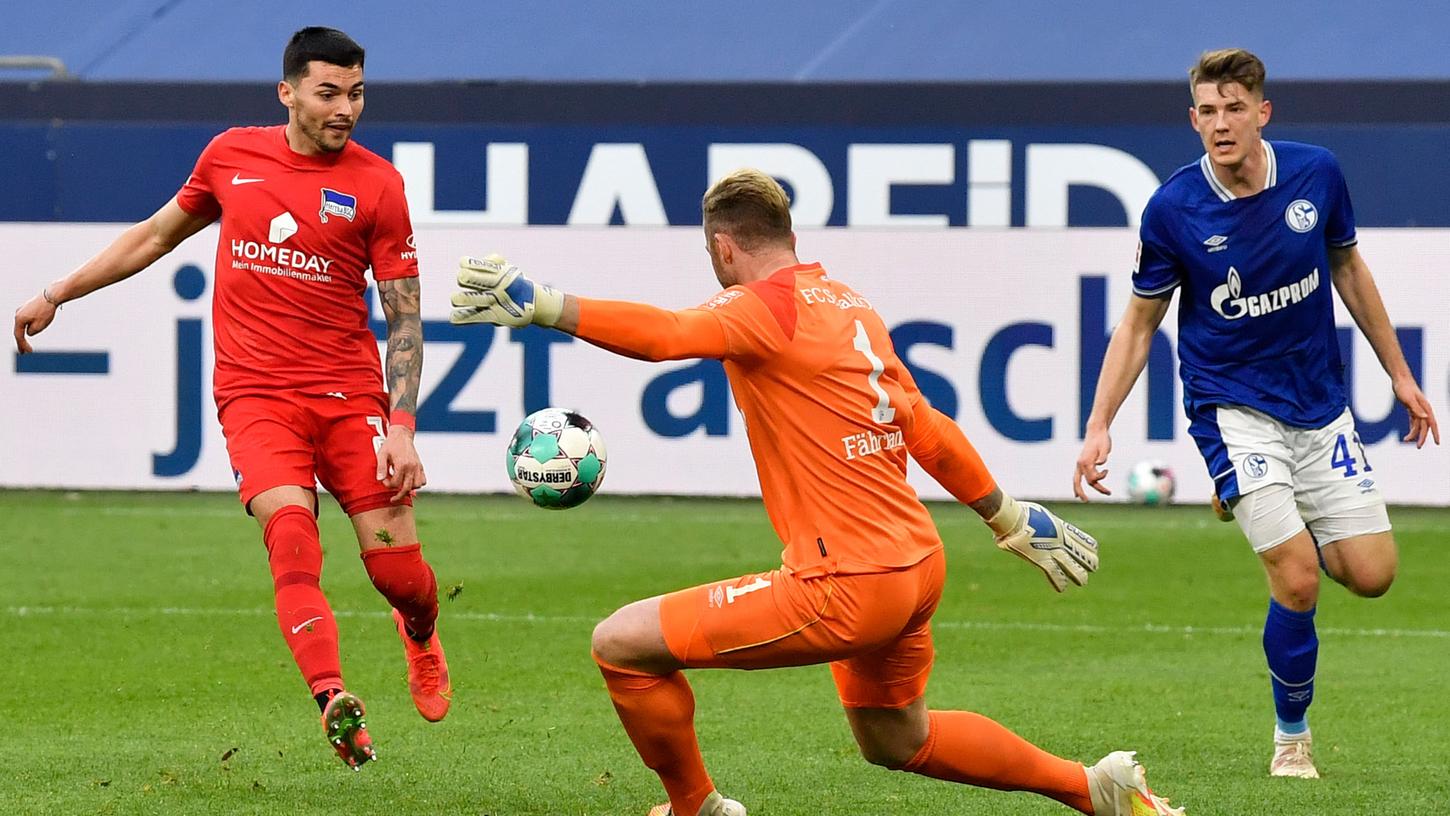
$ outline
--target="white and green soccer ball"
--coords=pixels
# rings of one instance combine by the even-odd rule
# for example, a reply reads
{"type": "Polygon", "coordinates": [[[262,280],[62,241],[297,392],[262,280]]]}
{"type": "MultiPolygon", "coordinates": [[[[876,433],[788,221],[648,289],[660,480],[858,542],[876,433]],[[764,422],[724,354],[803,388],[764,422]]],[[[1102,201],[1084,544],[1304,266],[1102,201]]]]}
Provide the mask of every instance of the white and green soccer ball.
{"type": "Polygon", "coordinates": [[[603,437],[585,417],[571,410],[551,407],[532,413],[523,420],[514,434],[506,452],[506,464],[508,475],[517,492],[538,506],[551,509],[565,509],[579,506],[597,491],[605,474],[607,455],[603,437]]]}
{"type": "Polygon", "coordinates": [[[1128,475],[1127,492],[1130,499],[1137,503],[1149,505],[1166,505],[1172,501],[1177,483],[1172,470],[1162,462],[1149,460],[1140,462],[1133,466],[1128,475]]]}

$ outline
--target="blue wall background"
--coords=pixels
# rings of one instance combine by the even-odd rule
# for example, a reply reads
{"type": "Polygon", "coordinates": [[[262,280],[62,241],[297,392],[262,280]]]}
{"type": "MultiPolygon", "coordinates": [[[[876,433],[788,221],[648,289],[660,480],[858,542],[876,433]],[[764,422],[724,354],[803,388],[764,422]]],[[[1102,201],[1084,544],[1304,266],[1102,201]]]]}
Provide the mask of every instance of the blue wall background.
{"type": "MultiPolygon", "coordinates": [[[[1207,9],[1199,3],[899,0],[738,0],[726,8],[642,0],[533,2],[255,2],[223,4],[202,0],[53,0],[7,3],[0,15],[0,53],[54,54],[84,81],[0,82],[0,221],[129,221],[145,217],[176,191],[208,139],[227,125],[278,122],[283,116],[272,89],[287,35],[303,24],[328,24],[347,29],[368,48],[369,104],[356,138],[386,157],[398,141],[434,143],[437,209],[478,210],[485,206],[488,144],[517,141],[529,145],[528,222],[564,223],[592,147],[606,141],[643,144],[670,223],[695,224],[711,142],[784,142],[815,152],[834,181],[833,225],[846,222],[847,146],[864,143],[949,143],[958,149],[955,183],[899,186],[892,193],[893,213],[944,213],[955,226],[966,222],[968,140],[1012,140],[1012,225],[1024,222],[1024,146],[1030,143],[1098,143],[1131,153],[1163,179],[1201,152],[1186,122],[1186,67],[1201,49],[1244,44],[1267,60],[1276,114],[1267,136],[1321,143],[1340,155],[1362,226],[1450,226],[1450,57],[1450,4],[1388,1],[1369,7],[1347,0],[1323,0],[1311,6],[1224,0],[1207,9]],[[1382,88],[1362,80],[1393,79],[1382,88]]],[[[1072,190],[1069,225],[1122,226],[1129,216],[1111,195],[1085,186],[1072,190]]]]}
{"type": "MultiPolygon", "coordinates": [[[[954,226],[967,223],[967,140],[1010,139],[1014,145],[1012,225],[1023,224],[1024,146],[1029,143],[1083,142],[1124,149],[1148,165],[1162,179],[1201,154],[1196,135],[1185,126],[1153,125],[1087,127],[1009,126],[988,127],[714,126],[546,125],[535,126],[443,125],[364,121],[357,134],[359,142],[388,158],[396,141],[432,142],[435,150],[435,208],[474,211],[486,207],[487,145],[493,141],[529,144],[528,217],[532,224],[565,224],[592,147],[598,142],[642,143],[670,224],[698,224],[699,199],[708,184],[707,149],[712,142],[788,142],[806,147],[819,157],[834,181],[835,204],[830,224],[846,223],[847,149],[851,143],[948,143],[956,145],[956,182],[943,185],[901,185],[892,190],[893,213],[943,213],[954,226]]],[[[203,147],[224,125],[214,123],[96,122],[0,122],[0,173],[8,193],[0,198],[0,221],[136,221],[150,214],[178,190],[203,147]]],[[[1348,125],[1284,125],[1271,128],[1270,137],[1323,144],[1340,155],[1361,227],[1450,226],[1450,125],[1348,125]]],[[[1070,226],[1122,226],[1129,220],[1117,198],[1092,187],[1073,188],[1069,209],[1070,226]]]]}
{"type": "Polygon", "coordinates": [[[0,53],[57,55],[81,78],[101,80],[276,80],[282,46],[292,31],[309,23],[346,29],[369,50],[368,69],[386,81],[441,79],[819,81],[908,80],[1180,80],[1199,51],[1236,44],[1260,53],[1277,79],[1450,78],[1450,5],[1443,2],[1321,0],[1311,3],[1265,3],[1252,0],[1083,2],[1053,0],[736,0],[727,4],[668,3],[657,0],[560,0],[553,2],[430,0],[426,2],[275,0],[222,3],[211,0],[12,0],[0,15],[0,53]]]}

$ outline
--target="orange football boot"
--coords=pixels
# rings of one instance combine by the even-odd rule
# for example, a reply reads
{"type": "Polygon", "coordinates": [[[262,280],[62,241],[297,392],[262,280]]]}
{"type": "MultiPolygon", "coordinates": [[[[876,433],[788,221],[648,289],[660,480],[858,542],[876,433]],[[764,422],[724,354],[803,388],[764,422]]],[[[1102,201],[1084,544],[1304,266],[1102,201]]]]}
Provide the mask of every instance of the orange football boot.
{"type": "Polygon", "coordinates": [[[426,644],[420,644],[408,635],[403,617],[397,610],[393,610],[393,618],[404,646],[408,667],[409,687],[415,706],[423,718],[431,722],[441,721],[446,715],[451,703],[452,691],[446,659],[437,634],[436,627],[426,644]]]}

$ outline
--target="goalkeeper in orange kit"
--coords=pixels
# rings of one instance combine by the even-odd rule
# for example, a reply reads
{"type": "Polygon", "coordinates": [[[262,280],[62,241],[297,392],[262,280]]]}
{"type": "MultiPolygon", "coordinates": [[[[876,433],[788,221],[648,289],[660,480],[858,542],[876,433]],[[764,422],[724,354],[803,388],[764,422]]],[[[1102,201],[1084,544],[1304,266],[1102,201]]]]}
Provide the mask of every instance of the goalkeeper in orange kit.
{"type": "Polygon", "coordinates": [[[741,170],[717,182],[703,198],[703,221],[710,258],[723,291],[700,307],[672,312],[641,304],[585,299],[534,283],[498,256],[462,260],[452,322],[552,327],[619,354],[652,361],[694,358],[721,358],[746,425],[767,513],[784,546],[781,567],[665,594],[626,605],[595,627],[592,650],[626,731],[646,765],[658,773],[670,801],[650,811],[652,816],[744,816],[744,805],[720,795],[704,767],[693,724],[694,699],[682,668],[756,669],[829,663],[846,715],[864,758],[876,765],[983,787],[1036,792],[1084,813],[1113,816],[1182,814],[1150,792],[1132,753],[1115,751],[1090,767],[1046,753],[987,717],[968,712],[927,709],[923,697],[933,658],[930,623],[945,583],[945,556],[934,523],[906,479],[908,455],[992,528],[998,545],[1038,567],[1057,591],[1084,583],[1099,564],[1095,539],[1036,504],[1016,501],[1001,490],[960,428],[928,404],[894,351],[887,328],[867,298],[796,256],[787,195],[777,182],[759,171],[741,170]]]}

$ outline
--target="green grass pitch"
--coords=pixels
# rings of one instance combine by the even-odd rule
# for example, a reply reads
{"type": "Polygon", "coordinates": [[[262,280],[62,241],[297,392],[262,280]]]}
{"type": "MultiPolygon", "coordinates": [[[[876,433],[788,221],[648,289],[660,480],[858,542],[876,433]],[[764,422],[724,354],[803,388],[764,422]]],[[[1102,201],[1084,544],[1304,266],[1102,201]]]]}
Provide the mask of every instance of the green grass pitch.
{"type": "MultiPolygon", "coordinates": [[[[322,739],[316,711],[276,629],[260,535],[229,495],[74,494],[0,491],[0,667],[0,814],[490,814],[641,814],[662,795],[619,727],[587,648],[593,622],[629,600],[777,564],[778,549],[759,503],[602,497],[566,514],[536,510],[514,497],[420,496],[421,536],[445,594],[440,628],[457,695],[449,719],[434,726],[417,717],[407,695],[401,651],[382,602],[365,579],[348,524],[329,500],[323,512],[324,586],[340,617],[344,667],[350,688],[364,698],[381,760],[356,774],[346,771],[322,739]]],[[[1326,584],[1318,617],[1322,647],[1313,722],[1322,781],[1278,780],[1266,776],[1272,712],[1259,640],[1267,596],[1260,571],[1234,526],[1219,524],[1202,508],[1061,507],[1063,513],[1102,541],[1103,567],[1087,588],[1056,597],[1037,573],[992,546],[985,528],[964,508],[933,506],[948,549],[951,578],[936,620],[937,661],[928,694],[933,707],[981,711],[1056,753],[1089,762],[1110,749],[1137,749],[1155,787],[1194,814],[1414,814],[1450,812],[1450,617],[1447,612],[1449,510],[1393,510],[1402,557],[1399,581],[1385,598],[1367,602],[1326,584]]],[[[693,672],[702,747],[718,786],[760,816],[840,814],[1055,814],[1068,810],[1028,795],[982,791],[874,768],[858,759],[826,668],[755,673],[693,672]]]]}

